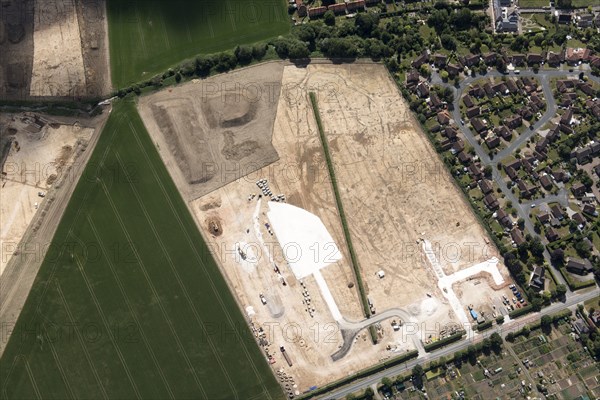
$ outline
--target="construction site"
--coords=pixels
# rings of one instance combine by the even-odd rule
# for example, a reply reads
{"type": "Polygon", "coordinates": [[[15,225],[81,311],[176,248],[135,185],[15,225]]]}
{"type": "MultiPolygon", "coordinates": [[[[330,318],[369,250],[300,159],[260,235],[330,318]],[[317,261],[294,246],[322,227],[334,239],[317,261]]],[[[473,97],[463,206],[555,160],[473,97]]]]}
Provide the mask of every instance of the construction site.
{"type": "Polygon", "coordinates": [[[502,311],[494,305],[505,295],[511,295],[509,275],[498,254],[405,103],[383,65],[371,63],[344,65],[314,63],[302,68],[275,61],[195,82],[190,82],[141,97],[138,108],[153,141],[200,228],[269,362],[290,396],[327,383],[412,350],[424,355],[423,346],[461,328],[474,335],[471,325],[502,311]],[[357,279],[311,102],[308,93],[315,93],[360,275],[357,279]],[[361,283],[369,305],[363,306],[359,287],[361,283]],[[368,327],[374,326],[376,345],[369,334],[368,327]]]}

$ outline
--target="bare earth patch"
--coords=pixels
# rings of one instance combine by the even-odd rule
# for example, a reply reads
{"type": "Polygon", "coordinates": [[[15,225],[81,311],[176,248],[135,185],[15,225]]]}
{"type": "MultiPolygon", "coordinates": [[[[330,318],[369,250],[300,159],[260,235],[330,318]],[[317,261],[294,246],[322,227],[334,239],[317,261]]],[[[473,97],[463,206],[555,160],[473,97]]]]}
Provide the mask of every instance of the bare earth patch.
{"type": "Polygon", "coordinates": [[[0,215],[1,225],[0,246],[2,253],[0,264],[0,275],[15,251],[19,252],[18,244],[36,213],[45,214],[46,203],[52,198],[47,195],[47,191],[60,183],[70,169],[78,153],[85,149],[94,130],[93,128],[85,128],[78,125],[64,125],[52,123],[47,119],[39,116],[19,114],[5,117],[2,122],[15,130],[7,157],[2,169],[0,215]]]}
{"type": "MultiPolygon", "coordinates": [[[[438,337],[441,329],[460,322],[444,294],[438,287],[438,274],[450,275],[497,255],[468,206],[410,112],[383,66],[369,63],[348,65],[312,64],[305,68],[276,64],[282,70],[278,100],[266,108],[275,115],[268,139],[265,133],[245,128],[229,133],[228,121],[245,122],[254,112],[257,119],[261,114],[246,103],[230,109],[213,107],[214,93],[205,103],[198,103],[199,91],[218,82],[254,82],[262,69],[273,71],[273,63],[234,72],[194,84],[160,92],[140,100],[140,113],[169,170],[183,194],[240,305],[275,370],[291,374],[300,391],[336,380],[376,363],[420,346],[409,333],[417,330],[423,342],[438,337]],[[349,352],[336,362],[331,357],[344,343],[340,329],[332,314],[314,274],[298,281],[287,264],[296,248],[281,248],[268,217],[268,201],[283,194],[287,203],[300,207],[319,217],[341,252],[341,258],[320,270],[343,319],[351,324],[364,319],[347,248],[308,93],[316,92],[348,222],[369,295],[378,315],[396,308],[406,317],[403,328],[392,330],[393,317],[378,323],[380,342],[374,346],[364,329],[357,335],[349,352]],[[250,170],[227,168],[231,175],[206,177],[202,161],[227,163],[228,158],[251,157],[255,163],[266,141],[279,158],[261,160],[258,168],[250,170]],[[425,253],[424,240],[430,243],[441,270],[435,271],[425,253]],[[284,345],[294,364],[290,368],[278,349],[284,345]],[[256,184],[265,178],[268,194],[256,184]],[[157,114],[172,122],[157,121],[157,114]],[[194,142],[200,139],[204,149],[194,142]],[[376,274],[384,270],[384,279],[376,274]]],[[[329,256],[326,248],[314,247],[315,263],[329,256]]],[[[493,286],[481,284],[482,296],[498,297],[493,286]]],[[[236,94],[217,85],[221,99],[236,94]]],[[[509,276],[500,264],[502,277],[509,276]]]]}
{"type": "Polygon", "coordinates": [[[271,143],[276,106],[278,102],[281,77],[283,67],[275,62],[265,67],[252,67],[230,74],[224,74],[207,80],[195,81],[140,98],[139,110],[146,126],[156,142],[162,157],[169,166],[177,166],[170,171],[187,199],[197,198],[277,160],[278,155],[271,143]]]}

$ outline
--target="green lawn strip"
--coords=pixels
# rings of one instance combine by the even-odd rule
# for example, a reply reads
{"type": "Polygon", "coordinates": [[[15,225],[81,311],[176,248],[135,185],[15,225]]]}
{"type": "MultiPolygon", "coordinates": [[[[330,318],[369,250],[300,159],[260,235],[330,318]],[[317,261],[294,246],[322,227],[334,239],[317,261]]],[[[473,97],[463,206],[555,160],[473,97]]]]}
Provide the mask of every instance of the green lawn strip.
{"type": "Polygon", "coordinates": [[[0,362],[0,379],[6,398],[32,397],[31,392],[43,394],[45,398],[88,398],[92,396],[114,398],[167,398],[171,397],[210,398],[283,398],[281,390],[249,330],[244,318],[181,197],[164,166],[146,131],[133,103],[117,102],[69,203],[0,362]]]}

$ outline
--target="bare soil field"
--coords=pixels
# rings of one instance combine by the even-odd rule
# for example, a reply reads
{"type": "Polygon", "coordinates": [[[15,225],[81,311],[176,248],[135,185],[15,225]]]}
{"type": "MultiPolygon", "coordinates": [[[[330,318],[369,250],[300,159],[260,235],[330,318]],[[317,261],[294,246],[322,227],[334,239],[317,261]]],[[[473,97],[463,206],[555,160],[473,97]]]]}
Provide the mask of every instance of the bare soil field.
{"type": "Polygon", "coordinates": [[[276,107],[278,102],[283,68],[281,64],[272,63],[265,67],[251,67],[240,73],[224,74],[208,80],[196,81],[143,97],[139,103],[140,114],[163,155],[166,151],[173,156],[168,160],[162,155],[166,162],[175,162],[174,178],[188,200],[195,199],[273,162],[279,157],[271,143],[276,107]]]}
{"type": "Polygon", "coordinates": [[[0,52],[8,56],[0,58],[0,99],[27,99],[33,97],[95,97],[107,94],[111,91],[105,0],[30,0],[28,1],[11,1],[3,5],[0,17],[0,52]]]}
{"type": "Polygon", "coordinates": [[[334,68],[324,65],[315,65],[310,72],[310,83],[315,86],[332,85],[336,88],[319,103],[325,131],[328,138],[340,190],[356,249],[370,297],[377,308],[404,307],[417,300],[426,298],[427,293],[436,293],[437,298],[444,298],[436,285],[432,269],[422,250],[420,240],[425,239],[430,242],[445,274],[450,274],[498,255],[477,220],[432,147],[409,111],[383,66],[379,65],[334,68]],[[386,278],[380,279],[376,273],[382,269],[386,278]]]}
{"type": "MultiPolygon", "coordinates": [[[[312,64],[305,68],[279,64],[266,64],[183,86],[186,98],[178,88],[163,91],[140,100],[140,113],[168,168],[197,221],[242,309],[246,314],[275,371],[284,370],[302,390],[330,382],[416,347],[408,333],[418,331],[423,342],[438,337],[441,329],[459,322],[452,308],[437,286],[437,277],[426,256],[421,242],[424,238],[430,242],[445,274],[450,274],[488,259],[496,254],[474,216],[408,109],[383,66],[375,64],[334,65],[312,64]],[[350,229],[370,298],[378,314],[392,308],[401,309],[409,317],[400,330],[392,329],[392,317],[377,325],[381,340],[374,347],[364,330],[357,336],[349,354],[334,363],[331,357],[343,344],[342,334],[313,275],[299,281],[286,266],[293,248],[282,248],[270,227],[267,215],[269,197],[256,186],[259,179],[266,179],[273,196],[284,195],[287,202],[319,216],[343,256],[320,271],[345,321],[360,321],[364,319],[347,248],[313,112],[308,95],[311,91],[316,93],[350,229]],[[243,128],[228,137],[236,143],[249,139],[262,143],[267,139],[279,158],[270,161],[258,152],[251,159],[261,167],[250,170],[228,168],[231,174],[197,191],[190,187],[190,177],[201,172],[197,169],[205,157],[212,163],[228,143],[213,131],[208,154],[192,147],[197,137],[186,138],[185,142],[198,160],[187,162],[187,176],[182,165],[182,144],[172,144],[183,134],[171,127],[181,123],[180,131],[206,140],[206,133],[192,124],[209,124],[205,106],[191,106],[213,82],[254,82],[263,67],[271,77],[274,69],[282,70],[279,99],[265,108],[275,115],[272,129],[266,132],[243,128]],[[171,113],[171,120],[183,121],[162,127],[155,119],[171,113]],[[293,362],[289,368],[278,347],[284,345],[293,362]],[[385,278],[377,277],[380,270],[385,272],[385,278]]],[[[239,119],[248,112],[245,106],[222,112],[221,120],[239,119]]],[[[315,248],[314,259],[328,257],[323,248],[315,248]]]]}
{"type": "Polygon", "coordinates": [[[78,125],[62,125],[32,114],[4,115],[1,123],[12,135],[12,142],[2,169],[0,215],[2,222],[0,240],[2,255],[0,262],[0,275],[18,246],[21,238],[37,211],[45,214],[45,206],[51,197],[46,195],[47,191],[60,182],[60,178],[72,166],[77,153],[85,149],[94,129],[78,125]]]}

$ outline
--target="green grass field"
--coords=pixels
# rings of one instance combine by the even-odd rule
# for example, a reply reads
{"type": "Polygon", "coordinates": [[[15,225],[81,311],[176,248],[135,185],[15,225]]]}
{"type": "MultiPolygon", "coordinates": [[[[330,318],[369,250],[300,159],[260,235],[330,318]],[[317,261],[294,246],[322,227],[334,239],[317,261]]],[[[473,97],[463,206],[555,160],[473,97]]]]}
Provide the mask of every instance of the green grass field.
{"type": "Polygon", "coordinates": [[[519,6],[522,8],[536,8],[549,7],[549,0],[519,0],[519,6]]]}
{"type": "Polygon", "coordinates": [[[47,399],[92,398],[132,399],[136,398],[281,399],[283,395],[187,208],[168,174],[145,129],[133,103],[117,103],[70,201],[0,363],[0,398],[43,398],[47,399]]]}
{"type": "Polygon", "coordinates": [[[240,0],[209,1],[205,0],[192,1],[183,0],[108,0],[107,8],[108,12],[112,79],[113,87],[118,89],[148,78],[167,69],[174,64],[200,53],[212,53],[234,48],[237,44],[247,44],[288,33],[290,29],[290,23],[284,0],[258,0],[254,1],[240,0]]]}

